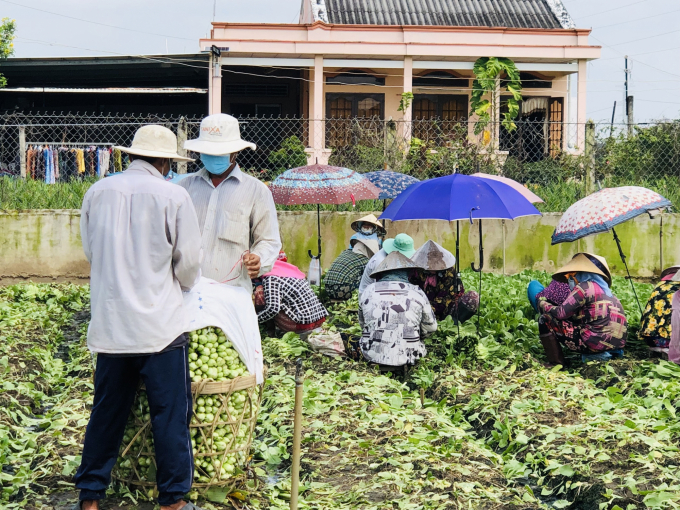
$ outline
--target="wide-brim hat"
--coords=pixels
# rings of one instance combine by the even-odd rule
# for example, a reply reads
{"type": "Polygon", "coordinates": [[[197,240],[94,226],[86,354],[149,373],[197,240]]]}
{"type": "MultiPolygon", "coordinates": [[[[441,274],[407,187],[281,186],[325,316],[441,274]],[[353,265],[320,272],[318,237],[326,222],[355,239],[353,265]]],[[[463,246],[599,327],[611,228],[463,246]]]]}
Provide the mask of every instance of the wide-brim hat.
{"type": "Polygon", "coordinates": [[[661,273],[660,280],[663,280],[667,281],[672,279],[680,270],[680,265],[675,265],[668,268],[667,268],[661,273]]]}
{"type": "Polygon", "coordinates": [[[408,258],[411,258],[415,253],[414,242],[412,238],[406,234],[399,234],[394,238],[388,239],[383,242],[383,248],[387,254],[389,254],[396,250],[403,254],[408,258]]]}
{"type": "Polygon", "coordinates": [[[567,282],[566,274],[576,272],[590,272],[602,276],[609,285],[611,285],[611,274],[605,258],[603,257],[588,253],[577,253],[568,264],[557,270],[553,276],[555,280],[565,283],[567,282]]]}
{"type": "Polygon", "coordinates": [[[422,269],[408,258],[398,251],[394,251],[387,256],[378,266],[370,276],[375,279],[381,275],[390,271],[410,269],[422,269]]]}
{"type": "Polygon", "coordinates": [[[139,128],[136,132],[130,147],[115,146],[116,149],[129,154],[153,158],[160,158],[191,162],[195,160],[194,159],[179,155],[177,152],[177,136],[169,129],[159,125],[147,125],[139,128]]]}
{"type": "Polygon", "coordinates": [[[185,149],[204,154],[217,156],[231,154],[249,148],[256,151],[256,144],[241,140],[239,122],[235,117],[222,113],[205,117],[200,124],[199,138],[185,141],[184,146],[185,149]]]}
{"type": "Polygon", "coordinates": [[[434,241],[430,240],[420,247],[410,259],[417,265],[428,271],[442,271],[451,268],[455,265],[456,260],[454,255],[434,241]]]}
{"type": "Polygon", "coordinates": [[[371,256],[378,252],[380,249],[378,242],[374,239],[362,238],[355,238],[350,240],[350,245],[353,249],[357,243],[361,243],[365,245],[367,249],[371,252],[371,256]]]}
{"type": "Polygon", "coordinates": [[[384,234],[386,231],[382,224],[379,221],[375,215],[371,214],[363,217],[351,223],[351,228],[356,232],[360,231],[361,223],[368,223],[377,227],[378,231],[384,234]]]}

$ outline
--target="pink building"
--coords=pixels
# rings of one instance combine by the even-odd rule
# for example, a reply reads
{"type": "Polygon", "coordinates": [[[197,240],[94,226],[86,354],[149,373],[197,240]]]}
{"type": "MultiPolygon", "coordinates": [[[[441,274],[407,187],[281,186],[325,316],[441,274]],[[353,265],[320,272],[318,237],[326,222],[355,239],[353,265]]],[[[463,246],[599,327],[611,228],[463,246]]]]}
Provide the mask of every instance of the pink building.
{"type": "MultiPolygon", "coordinates": [[[[514,61],[521,72],[523,87],[522,117],[545,122],[544,146],[567,148],[566,122],[586,123],[586,62],[600,57],[600,47],[588,44],[589,29],[577,29],[560,0],[302,0],[299,22],[292,24],[258,24],[215,22],[209,38],[199,41],[202,51],[214,46],[221,49],[221,69],[214,68],[211,80],[210,111],[255,116],[293,115],[310,121],[304,140],[309,156],[325,162],[339,138],[329,133],[326,119],[370,119],[393,120],[403,127],[422,120],[462,121],[468,118],[473,64],[479,57],[507,57],[514,61]],[[414,100],[405,111],[398,111],[403,92],[413,92],[414,100]]],[[[572,144],[583,148],[583,129],[578,129],[572,144]]]]}

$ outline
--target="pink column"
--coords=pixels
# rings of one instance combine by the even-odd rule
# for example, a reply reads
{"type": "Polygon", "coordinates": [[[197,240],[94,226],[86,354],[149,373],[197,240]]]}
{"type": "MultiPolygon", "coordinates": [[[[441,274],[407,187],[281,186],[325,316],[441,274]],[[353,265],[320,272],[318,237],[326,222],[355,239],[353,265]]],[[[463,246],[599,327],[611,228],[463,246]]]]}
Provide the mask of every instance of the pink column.
{"type": "Polygon", "coordinates": [[[586,109],[587,89],[587,60],[583,59],[578,61],[577,103],[577,143],[579,152],[583,152],[585,148],[585,125],[587,121],[586,109]]]}
{"type": "Polygon", "coordinates": [[[221,104],[222,92],[222,88],[221,84],[222,80],[221,73],[221,61],[215,62],[214,61],[211,53],[209,69],[209,115],[222,113],[221,104]]]}
{"type": "Polygon", "coordinates": [[[310,108],[309,106],[310,117],[309,130],[310,150],[308,150],[308,162],[313,165],[317,160],[321,164],[327,164],[330,152],[325,149],[324,106],[324,77],[323,73],[324,63],[323,55],[316,55],[314,59],[314,66],[311,78],[309,100],[310,98],[310,108]]]}
{"type": "MultiPolygon", "coordinates": [[[[413,62],[412,56],[405,56],[404,59],[403,86],[403,93],[412,92],[413,62]]],[[[406,143],[409,144],[412,132],[412,115],[413,107],[412,103],[407,107],[403,113],[403,118],[404,122],[403,129],[403,136],[406,143]]]]}

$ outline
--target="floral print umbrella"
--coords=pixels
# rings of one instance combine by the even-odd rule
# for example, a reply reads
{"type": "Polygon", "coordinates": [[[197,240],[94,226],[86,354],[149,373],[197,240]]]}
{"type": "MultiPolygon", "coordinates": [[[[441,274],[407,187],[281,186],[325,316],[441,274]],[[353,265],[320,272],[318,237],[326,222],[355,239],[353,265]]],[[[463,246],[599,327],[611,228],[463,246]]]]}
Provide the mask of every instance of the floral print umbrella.
{"type": "Polygon", "coordinates": [[[644,213],[652,210],[670,206],[671,202],[659,194],[644,187],[624,186],[625,187],[606,188],[596,192],[582,199],[569,207],[563,215],[552,236],[552,244],[571,242],[592,234],[607,232],[617,225],[644,213]]]}
{"type": "Polygon", "coordinates": [[[367,179],[380,189],[380,194],[378,198],[382,200],[392,199],[397,196],[412,184],[420,181],[416,178],[405,174],[386,170],[382,170],[363,174],[367,179]]]}
{"type": "Polygon", "coordinates": [[[350,169],[325,165],[315,164],[288,170],[275,179],[270,186],[275,202],[284,205],[317,204],[340,204],[358,200],[377,199],[381,191],[362,175],[350,169]]]}
{"type": "Polygon", "coordinates": [[[320,209],[318,204],[338,204],[378,198],[380,191],[377,187],[360,174],[347,168],[316,164],[287,170],[274,180],[270,186],[275,203],[286,205],[317,204],[318,253],[315,257],[309,249],[309,256],[315,260],[321,257],[320,209]]]}
{"type": "Polygon", "coordinates": [[[626,269],[631,286],[641,314],[642,310],[620,241],[614,227],[619,224],[636,217],[646,212],[670,206],[671,202],[659,194],[644,187],[626,186],[602,189],[571,205],[563,215],[552,236],[552,245],[564,242],[571,242],[592,234],[602,233],[611,230],[619,252],[620,257],[626,269]]]}

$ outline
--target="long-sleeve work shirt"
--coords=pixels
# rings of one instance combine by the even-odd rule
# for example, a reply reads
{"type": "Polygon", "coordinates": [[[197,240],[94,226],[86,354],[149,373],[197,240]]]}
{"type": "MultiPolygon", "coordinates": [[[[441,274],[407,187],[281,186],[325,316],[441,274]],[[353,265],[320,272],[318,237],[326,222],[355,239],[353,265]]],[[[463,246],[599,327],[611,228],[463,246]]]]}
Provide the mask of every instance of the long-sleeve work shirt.
{"type": "Polygon", "coordinates": [[[370,276],[382,261],[388,256],[384,249],[382,249],[374,254],[367,264],[362,275],[359,287],[359,298],[368,287],[368,286],[376,282],[376,280],[370,276]]]}
{"type": "Polygon", "coordinates": [[[190,290],[200,277],[200,236],[196,214],[189,195],[180,187],[165,181],[160,173],[149,163],[136,159],[123,174],[101,180],[92,186],[85,195],[81,213],[81,236],[85,254],[91,265],[91,320],[88,331],[88,347],[95,352],[115,354],[148,353],[160,352],[184,331],[184,322],[182,288],[190,290]]]}
{"type": "Polygon", "coordinates": [[[178,183],[188,191],[196,210],[201,231],[204,257],[202,268],[202,275],[220,282],[242,287],[252,293],[252,284],[244,265],[238,261],[246,251],[259,256],[261,265],[260,275],[270,272],[281,248],[281,244],[275,205],[270,190],[260,181],[243,173],[237,165],[227,177],[215,188],[206,169],[202,169],[178,183]]]}

